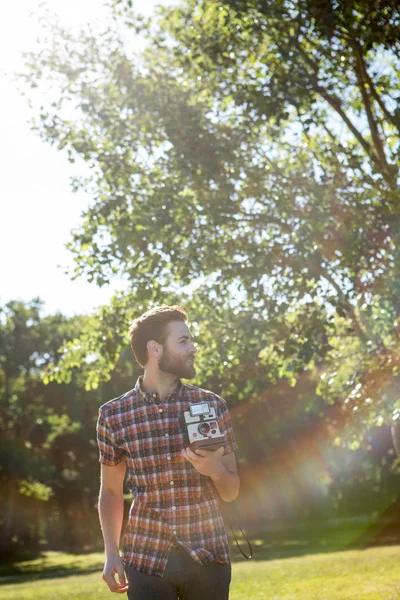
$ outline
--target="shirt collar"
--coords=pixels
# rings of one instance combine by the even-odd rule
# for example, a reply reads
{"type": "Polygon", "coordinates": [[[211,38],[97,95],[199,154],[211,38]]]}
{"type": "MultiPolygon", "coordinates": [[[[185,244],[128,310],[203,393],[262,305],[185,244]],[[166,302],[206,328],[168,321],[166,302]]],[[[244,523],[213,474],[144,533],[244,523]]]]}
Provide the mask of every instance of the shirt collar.
{"type": "MultiPolygon", "coordinates": [[[[143,379],[143,375],[140,375],[137,380],[135,387],[136,394],[139,401],[152,402],[157,402],[159,399],[157,394],[152,394],[143,390],[142,385],[143,379]]],[[[179,378],[177,386],[174,391],[169,394],[165,400],[167,403],[170,396],[174,395],[178,396],[184,392],[185,388],[185,383],[184,385],[179,378]]]]}

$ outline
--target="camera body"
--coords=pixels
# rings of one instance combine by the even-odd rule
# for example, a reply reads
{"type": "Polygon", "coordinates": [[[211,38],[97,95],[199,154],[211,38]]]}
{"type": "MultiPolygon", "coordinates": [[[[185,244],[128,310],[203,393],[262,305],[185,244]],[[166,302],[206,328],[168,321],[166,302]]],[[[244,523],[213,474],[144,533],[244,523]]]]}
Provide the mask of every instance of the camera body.
{"type": "Polygon", "coordinates": [[[184,412],[184,420],[191,450],[195,451],[198,449],[215,450],[224,445],[225,439],[225,435],[221,434],[216,417],[215,410],[206,402],[193,404],[189,408],[189,410],[184,412]]]}

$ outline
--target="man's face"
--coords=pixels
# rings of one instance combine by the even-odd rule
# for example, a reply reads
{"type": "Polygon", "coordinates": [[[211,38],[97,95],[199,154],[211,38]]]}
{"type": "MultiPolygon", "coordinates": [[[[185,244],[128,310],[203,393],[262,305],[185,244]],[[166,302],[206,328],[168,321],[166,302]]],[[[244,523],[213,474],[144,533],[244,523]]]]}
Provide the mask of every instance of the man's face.
{"type": "Polygon", "coordinates": [[[164,346],[162,355],[158,362],[158,366],[161,371],[172,374],[180,378],[191,379],[195,377],[196,373],[194,365],[194,358],[197,350],[191,340],[191,334],[186,324],[180,321],[173,321],[167,325],[169,333],[166,344],[164,346]]]}

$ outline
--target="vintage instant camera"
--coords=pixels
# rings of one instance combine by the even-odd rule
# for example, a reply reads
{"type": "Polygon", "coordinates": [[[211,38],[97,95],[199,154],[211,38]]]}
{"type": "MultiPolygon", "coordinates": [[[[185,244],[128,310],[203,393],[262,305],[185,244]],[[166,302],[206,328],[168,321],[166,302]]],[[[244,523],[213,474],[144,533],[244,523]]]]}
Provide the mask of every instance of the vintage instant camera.
{"type": "Polygon", "coordinates": [[[208,402],[193,404],[189,407],[189,411],[185,411],[183,415],[188,437],[190,447],[194,452],[198,449],[215,450],[224,445],[225,435],[220,432],[214,408],[210,407],[208,402]]]}

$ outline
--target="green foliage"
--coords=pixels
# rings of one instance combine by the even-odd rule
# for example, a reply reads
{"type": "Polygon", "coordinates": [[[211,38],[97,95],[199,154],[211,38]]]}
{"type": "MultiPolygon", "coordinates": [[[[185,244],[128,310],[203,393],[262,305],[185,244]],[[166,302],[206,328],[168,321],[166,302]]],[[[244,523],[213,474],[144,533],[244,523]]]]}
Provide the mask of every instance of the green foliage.
{"type": "Polygon", "coordinates": [[[54,493],[51,488],[37,481],[27,480],[21,480],[19,483],[19,493],[24,496],[31,497],[44,501],[48,501],[54,493]]]}
{"type": "MultiPolygon", "coordinates": [[[[71,472],[75,472],[75,496],[77,500],[94,491],[97,481],[87,477],[96,458],[96,446],[94,440],[94,426],[97,407],[92,398],[79,389],[76,380],[67,385],[43,384],[42,376],[47,366],[58,361],[64,344],[80,331],[85,318],[77,317],[68,320],[60,314],[41,317],[41,300],[34,300],[30,303],[10,302],[1,308],[0,319],[0,554],[4,556],[21,553],[36,552],[41,537],[52,522],[57,524],[62,534],[62,520],[68,518],[65,509],[65,485],[71,472]]],[[[78,511],[75,518],[79,520],[78,511]]]]}

